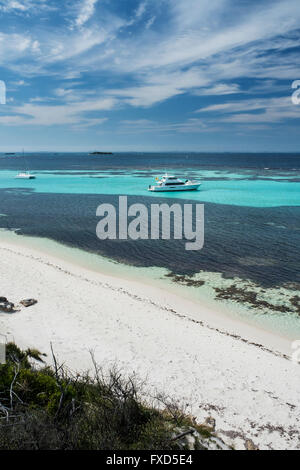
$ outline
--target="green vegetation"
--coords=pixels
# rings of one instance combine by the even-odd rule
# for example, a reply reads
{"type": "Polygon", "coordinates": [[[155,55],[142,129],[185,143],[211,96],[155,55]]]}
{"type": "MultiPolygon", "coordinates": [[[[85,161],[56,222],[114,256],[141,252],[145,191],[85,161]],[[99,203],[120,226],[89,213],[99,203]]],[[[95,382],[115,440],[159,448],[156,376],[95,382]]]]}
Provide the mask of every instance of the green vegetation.
{"type": "Polygon", "coordinates": [[[93,377],[86,375],[73,375],[64,367],[58,365],[54,356],[54,368],[46,366],[39,351],[33,350],[21,351],[15,344],[9,343],[7,347],[7,363],[0,366],[0,450],[41,450],[45,449],[78,450],[130,450],[147,449],[174,450],[191,448],[198,449],[206,448],[202,441],[210,438],[211,434],[205,427],[198,426],[175,405],[167,403],[160,409],[146,405],[140,397],[140,386],[132,379],[126,379],[115,369],[104,375],[102,370],[95,364],[95,373],[93,377]]]}

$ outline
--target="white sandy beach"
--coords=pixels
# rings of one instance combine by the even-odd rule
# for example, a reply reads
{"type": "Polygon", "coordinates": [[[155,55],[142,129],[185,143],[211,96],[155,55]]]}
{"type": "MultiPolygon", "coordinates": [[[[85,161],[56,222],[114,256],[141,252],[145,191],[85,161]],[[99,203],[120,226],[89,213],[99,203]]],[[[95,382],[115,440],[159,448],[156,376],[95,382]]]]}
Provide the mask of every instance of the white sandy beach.
{"type": "Polygon", "coordinates": [[[245,439],[251,439],[261,449],[300,449],[300,366],[287,358],[292,352],[290,341],[226,317],[220,308],[209,305],[201,306],[164,290],[138,282],[95,272],[32,248],[0,240],[0,263],[1,286],[0,294],[16,304],[23,298],[37,298],[38,304],[27,309],[23,307],[14,314],[0,313],[0,332],[22,347],[35,347],[49,355],[47,360],[51,361],[50,346],[51,342],[59,360],[76,372],[92,368],[90,353],[92,349],[98,363],[107,367],[115,363],[126,373],[135,374],[147,381],[147,389],[152,396],[162,392],[179,400],[201,424],[208,415],[216,418],[216,430],[225,442],[243,450],[245,439]]]}

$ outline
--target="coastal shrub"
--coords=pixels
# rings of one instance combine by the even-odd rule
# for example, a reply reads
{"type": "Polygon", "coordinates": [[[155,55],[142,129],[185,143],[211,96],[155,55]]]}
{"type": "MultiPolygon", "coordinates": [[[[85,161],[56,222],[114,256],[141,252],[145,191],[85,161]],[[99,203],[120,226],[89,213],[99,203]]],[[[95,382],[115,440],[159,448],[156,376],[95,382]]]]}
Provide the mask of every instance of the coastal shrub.
{"type": "Polygon", "coordinates": [[[195,423],[174,404],[168,403],[162,410],[144,403],[140,396],[141,384],[131,378],[124,378],[115,367],[106,374],[95,364],[95,376],[72,374],[63,367],[58,365],[54,357],[54,367],[44,366],[40,351],[32,350],[23,351],[13,344],[8,344],[7,349],[7,363],[0,366],[0,450],[129,450],[148,449],[173,450],[185,448],[183,444],[175,436],[194,427],[195,423]]]}

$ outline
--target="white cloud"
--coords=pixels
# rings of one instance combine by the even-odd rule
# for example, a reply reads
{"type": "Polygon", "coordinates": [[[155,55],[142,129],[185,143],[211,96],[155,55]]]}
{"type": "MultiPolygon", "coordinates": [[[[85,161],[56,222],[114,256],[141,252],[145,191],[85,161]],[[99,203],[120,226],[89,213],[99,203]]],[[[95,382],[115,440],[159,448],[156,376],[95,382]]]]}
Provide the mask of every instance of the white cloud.
{"type": "Polygon", "coordinates": [[[112,89],[107,91],[107,93],[113,96],[124,97],[126,102],[134,106],[150,106],[177,95],[183,94],[188,90],[201,86],[208,85],[209,81],[202,73],[200,68],[194,67],[189,70],[180,72],[161,72],[160,74],[152,73],[147,74],[143,77],[144,85],[137,87],[133,87],[122,89],[112,89]]]}
{"type": "Polygon", "coordinates": [[[209,107],[200,108],[197,112],[213,112],[232,113],[236,113],[246,111],[254,111],[263,109],[268,108],[284,108],[287,106],[292,107],[293,105],[290,97],[286,97],[282,98],[275,98],[253,99],[237,101],[207,106],[209,107]]]}
{"type": "Polygon", "coordinates": [[[243,47],[257,41],[265,41],[275,36],[286,33],[298,27],[300,12],[298,1],[294,0],[268,3],[260,7],[256,4],[243,16],[232,16],[229,21],[224,19],[224,14],[228,17],[232,7],[232,2],[228,0],[212,0],[208,3],[195,0],[173,0],[168,3],[171,20],[165,24],[164,29],[148,36],[147,32],[132,39],[128,38],[122,38],[126,51],[123,55],[123,48],[116,48],[116,55],[118,59],[116,68],[130,72],[153,67],[157,70],[161,67],[179,67],[188,66],[200,60],[205,61],[209,60],[217,61],[217,57],[213,58],[214,54],[224,54],[235,48],[243,47]]]}
{"type": "Polygon", "coordinates": [[[60,105],[47,105],[31,103],[27,103],[21,106],[15,106],[10,108],[11,114],[8,114],[0,116],[0,123],[4,124],[19,125],[33,125],[44,126],[61,125],[92,126],[99,124],[107,120],[107,118],[91,117],[90,116],[86,117],[86,113],[112,110],[116,104],[116,99],[106,97],[104,98],[90,100],[73,102],[60,105]]]}
{"type": "MultiPolygon", "coordinates": [[[[299,38],[290,36],[291,31],[297,28],[300,21],[300,11],[297,0],[266,2],[260,6],[247,4],[247,8],[233,7],[231,0],[213,0],[209,3],[196,0],[165,0],[164,4],[169,4],[169,19],[161,29],[148,31],[146,26],[142,33],[131,36],[110,37],[109,46],[91,53],[84,64],[94,69],[101,69],[117,75],[131,75],[138,82],[136,86],[111,91],[135,106],[148,106],[185,92],[202,95],[215,94],[233,94],[240,91],[237,84],[229,82],[246,76],[264,79],[279,79],[297,77],[300,73],[299,56],[292,60],[289,52],[289,57],[279,56],[275,53],[296,46],[299,42],[299,38]]],[[[158,15],[161,10],[155,8],[157,1],[152,4],[151,18],[158,15]]],[[[144,14],[144,3],[140,3],[141,10],[144,14]]]]}
{"type": "Polygon", "coordinates": [[[158,121],[154,121],[145,119],[135,120],[125,120],[121,122],[120,128],[116,129],[117,132],[126,134],[131,133],[135,134],[150,133],[154,133],[158,134],[192,133],[198,133],[211,132],[216,131],[216,126],[207,126],[205,122],[201,119],[191,118],[187,120],[182,122],[169,122],[163,123],[158,121]]]}
{"type": "Polygon", "coordinates": [[[54,63],[54,62],[63,61],[70,59],[86,52],[97,45],[103,44],[109,35],[105,31],[86,29],[79,32],[58,36],[54,36],[48,39],[46,55],[44,55],[44,61],[54,63]]]}
{"type": "Polygon", "coordinates": [[[155,22],[156,21],[156,17],[155,15],[153,16],[146,22],[145,27],[146,29],[150,29],[155,22]]]}
{"type": "MultiPolygon", "coordinates": [[[[282,50],[295,46],[300,40],[287,35],[293,30],[297,28],[300,21],[300,12],[298,0],[265,1],[259,7],[256,2],[252,7],[250,3],[243,9],[233,4],[231,0],[212,0],[208,3],[197,0],[164,0],[164,2],[140,2],[135,13],[138,18],[145,17],[145,28],[131,35],[126,34],[126,27],[131,23],[108,13],[103,3],[101,13],[101,25],[93,25],[87,30],[74,32],[63,28],[51,30],[35,39],[31,47],[40,51],[39,60],[41,64],[55,61],[68,60],[81,54],[81,59],[76,64],[77,69],[108,70],[113,74],[131,74],[138,77],[142,83],[150,74],[158,76],[168,73],[181,73],[201,62],[202,75],[210,80],[210,86],[215,85],[216,78],[221,82],[243,76],[251,76],[275,78],[285,76],[299,69],[299,58],[295,57],[294,67],[282,57],[264,56],[266,49],[282,50]],[[147,25],[153,25],[153,19],[165,14],[164,28],[155,28],[147,29],[147,25]],[[147,5],[150,15],[145,15],[147,5]]],[[[92,16],[95,10],[96,0],[82,0],[78,6],[79,10],[75,23],[82,28],[92,16]]]]}
{"type": "Polygon", "coordinates": [[[79,13],[75,21],[76,26],[80,27],[82,26],[90,20],[93,15],[95,11],[95,7],[98,0],[81,0],[79,6],[79,13]]]}
{"type": "Polygon", "coordinates": [[[239,85],[233,83],[231,84],[220,83],[210,88],[202,88],[194,91],[193,94],[198,96],[207,95],[227,95],[239,93],[243,93],[242,92],[239,85]]]}
{"type": "Polygon", "coordinates": [[[185,92],[179,89],[174,86],[172,87],[168,84],[165,85],[150,85],[138,87],[134,87],[125,89],[113,90],[113,89],[106,92],[112,96],[123,97],[125,102],[133,106],[140,107],[147,107],[165,100],[173,96],[178,95],[185,92]]]}
{"type": "Polygon", "coordinates": [[[136,18],[141,18],[144,14],[146,11],[147,5],[147,1],[144,1],[140,3],[137,9],[135,14],[136,18]]]}
{"type": "Polygon", "coordinates": [[[14,10],[19,10],[24,11],[31,7],[25,4],[15,0],[6,0],[6,4],[1,6],[0,4],[0,6],[1,10],[5,11],[14,10]]]}
{"type": "Polygon", "coordinates": [[[53,7],[50,8],[48,4],[47,5],[47,0],[0,0],[0,11],[5,12],[12,13],[10,12],[17,13],[28,12],[29,10],[32,11],[34,10],[37,11],[41,9],[48,10],[53,9],[53,7]]]}
{"type": "Polygon", "coordinates": [[[148,0],[144,0],[138,4],[138,6],[134,12],[133,16],[126,22],[126,27],[130,27],[141,20],[145,14],[147,10],[148,0]]]}
{"type": "MultiPolygon", "coordinates": [[[[129,18],[119,17],[109,10],[110,2],[101,2],[101,21],[98,25],[92,20],[98,0],[76,0],[65,3],[69,6],[64,25],[42,30],[38,27],[16,33],[0,33],[0,64],[16,70],[25,76],[52,73],[64,80],[79,77],[81,72],[87,74],[111,76],[111,84],[103,83],[101,93],[114,103],[121,103],[137,107],[148,107],[185,93],[200,96],[204,95],[229,96],[238,93],[251,93],[251,89],[241,90],[236,82],[245,77],[259,79],[261,90],[269,84],[284,79],[294,80],[300,76],[299,54],[292,49],[300,46],[299,34],[291,34],[297,29],[300,22],[299,0],[266,0],[262,2],[236,2],[232,0],[182,0],[144,1],[136,2],[136,9],[129,18]],[[71,16],[73,29],[69,29],[71,16]]],[[[199,113],[213,111],[227,114],[223,119],[231,119],[230,113],[244,113],[239,119],[255,119],[250,112],[266,113],[265,119],[279,119],[275,111],[265,111],[267,104],[257,101],[237,102],[231,106],[227,103],[201,109],[199,113]]],[[[76,94],[63,83],[56,86],[55,99],[65,103],[55,111],[63,114],[61,118],[73,123],[81,113],[80,109],[75,110],[76,94]]],[[[18,11],[36,4],[47,6],[46,2],[36,0],[0,1],[0,9],[6,7],[18,11]]],[[[46,123],[46,117],[35,108],[31,108],[26,121],[36,121],[38,116],[46,123]]],[[[88,94],[82,92],[83,102],[89,102],[88,94]]],[[[50,122],[54,107],[50,105],[50,122]]]]}
{"type": "MultiPolygon", "coordinates": [[[[45,75],[48,66],[56,63],[69,61],[78,56],[86,54],[91,49],[104,43],[110,37],[111,31],[83,29],[75,32],[55,31],[49,34],[40,34],[39,41],[28,33],[26,34],[12,34],[0,33],[0,64],[17,72],[24,76],[29,75],[45,75]],[[22,59],[22,64],[19,63],[19,59],[22,59]]],[[[74,68],[70,68],[69,72],[64,72],[64,76],[69,78],[81,75],[74,68]]],[[[66,62],[63,66],[67,67],[66,62]]]]}
{"type": "Polygon", "coordinates": [[[215,113],[218,115],[213,120],[231,123],[258,123],[262,122],[267,123],[272,123],[281,122],[287,119],[300,119],[300,112],[298,107],[293,104],[290,96],[286,96],[288,97],[256,99],[252,99],[212,105],[198,110],[199,113],[215,113]]]}
{"type": "Polygon", "coordinates": [[[19,87],[27,85],[25,84],[27,83],[23,80],[19,80],[14,82],[13,81],[12,85],[15,86],[19,87]]]}
{"type": "Polygon", "coordinates": [[[0,64],[3,66],[8,66],[12,62],[25,57],[34,53],[35,45],[34,47],[34,42],[29,35],[21,34],[8,34],[0,32],[0,64]]]}

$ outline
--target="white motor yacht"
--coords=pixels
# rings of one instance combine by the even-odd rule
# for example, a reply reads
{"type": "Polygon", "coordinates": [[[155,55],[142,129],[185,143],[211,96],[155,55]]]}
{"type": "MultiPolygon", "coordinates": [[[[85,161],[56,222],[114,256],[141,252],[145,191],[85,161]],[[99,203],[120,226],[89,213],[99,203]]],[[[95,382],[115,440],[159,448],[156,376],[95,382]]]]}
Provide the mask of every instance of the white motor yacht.
{"type": "Polygon", "coordinates": [[[161,179],[157,178],[157,183],[154,185],[150,185],[148,188],[149,191],[155,191],[159,192],[166,191],[187,191],[198,190],[201,183],[196,181],[188,180],[182,180],[174,176],[169,175],[165,174],[161,179]]]}

